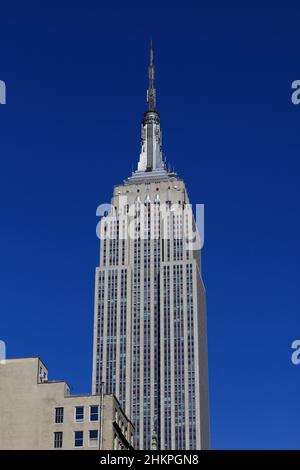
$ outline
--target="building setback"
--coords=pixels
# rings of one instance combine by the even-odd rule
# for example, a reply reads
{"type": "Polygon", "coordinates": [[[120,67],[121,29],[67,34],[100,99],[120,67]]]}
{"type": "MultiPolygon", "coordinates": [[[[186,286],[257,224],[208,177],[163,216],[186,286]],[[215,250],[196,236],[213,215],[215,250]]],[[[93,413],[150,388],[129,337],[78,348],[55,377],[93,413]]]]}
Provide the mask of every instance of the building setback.
{"type": "Polygon", "coordinates": [[[149,84],[147,96],[148,108],[143,117],[141,151],[137,169],[124,183],[114,188],[110,213],[101,219],[101,236],[100,267],[96,268],[95,289],[93,384],[93,393],[98,394],[103,383],[106,393],[116,395],[127,415],[132,419],[135,429],[135,447],[142,449],[209,449],[209,413],[208,390],[206,315],[205,290],[201,275],[200,246],[188,243],[193,233],[199,241],[199,235],[193,219],[184,182],[174,173],[168,171],[162,157],[162,138],[159,113],[156,108],[156,95],[154,85],[153,50],[151,46],[149,73],[149,84]]]}
{"type": "Polygon", "coordinates": [[[87,450],[108,449],[131,449],[133,430],[132,424],[124,414],[115,396],[111,395],[71,395],[68,384],[64,381],[56,382],[48,382],[48,372],[45,366],[39,358],[28,358],[24,359],[11,359],[0,362],[0,450],[21,450],[82,449],[87,450]]]}

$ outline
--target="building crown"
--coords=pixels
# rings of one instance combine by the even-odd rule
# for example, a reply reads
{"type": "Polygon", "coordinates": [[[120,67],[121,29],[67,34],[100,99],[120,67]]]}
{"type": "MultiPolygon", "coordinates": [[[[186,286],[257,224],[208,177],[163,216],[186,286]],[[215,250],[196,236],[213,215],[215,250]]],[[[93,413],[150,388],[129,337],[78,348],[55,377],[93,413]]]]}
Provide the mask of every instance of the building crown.
{"type": "Polygon", "coordinates": [[[160,124],[160,117],[156,107],[156,92],[154,84],[155,73],[154,62],[154,52],[151,40],[150,49],[150,61],[148,69],[148,75],[149,81],[147,93],[147,111],[144,113],[142,121],[141,138],[141,151],[137,170],[133,173],[132,177],[148,177],[158,173],[159,174],[166,175],[165,164],[162,157],[162,134],[160,124]]]}

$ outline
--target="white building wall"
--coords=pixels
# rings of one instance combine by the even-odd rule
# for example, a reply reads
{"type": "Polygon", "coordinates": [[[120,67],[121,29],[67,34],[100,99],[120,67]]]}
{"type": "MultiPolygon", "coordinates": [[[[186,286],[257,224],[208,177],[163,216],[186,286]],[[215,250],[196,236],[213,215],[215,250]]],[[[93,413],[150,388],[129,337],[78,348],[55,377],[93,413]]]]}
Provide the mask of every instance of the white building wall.
{"type": "MultiPolygon", "coordinates": [[[[124,184],[115,187],[112,202],[114,213],[102,219],[102,229],[106,240],[101,240],[101,267],[96,270],[96,278],[100,271],[105,272],[105,283],[109,272],[126,268],[128,274],[127,295],[127,313],[126,374],[128,378],[125,400],[120,402],[135,424],[136,444],[140,448],[150,449],[153,434],[159,439],[158,446],[162,449],[197,449],[209,447],[207,361],[205,293],[200,273],[200,253],[196,251],[185,251],[183,241],[185,212],[170,210],[164,220],[155,210],[165,204],[187,208],[188,198],[184,183],[174,175],[156,176],[150,172],[149,177],[144,175],[139,179],[137,175],[124,184]],[[123,262],[120,255],[120,239],[109,240],[109,236],[116,235],[116,225],[121,225],[125,216],[127,225],[141,226],[137,240],[126,237],[126,256],[123,262]],[[169,284],[168,305],[164,305],[164,267],[168,267],[169,284]],[[192,291],[187,295],[187,266],[191,268],[192,291]],[[140,206],[146,209],[145,217],[134,214],[140,206]],[[191,297],[193,300],[189,315],[192,326],[188,325],[188,303],[191,297]],[[170,411],[170,427],[165,419],[167,406],[170,411]],[[153,239],[142,239],[149,229],[153,239]],[[154,235],[159,237],[155,253],[155,240],[154,235]],[[169,239],[163,239],[163,234],[169,233],[169,239]],[[193,348],[193,364],[191,365],[191,348],[193,348]],[[116,249],[119,253],[119,258],[113,256],[116,249]],[[180,292],[174,292],[174,282],[180,292]],[[163,388],[170,379],[168,390],[163,388]],[[155,269],[155,257],[157,257],[157,273],[155,269]],[[151,215],[149,219],[147,213],[148,205],[151,215]],[[166,327],[170,336],[166,338],[166,327]],[[102,252],[106,245],[106,253],[102,252]],[[166,363],[166,353],[169,359],[166,363]],[[179,385],[183,391],[178,391],[179,385]]],[[[105,324],[103,338],[104,350],[102,355],[97,352],[96,344],[102,339],[96,336],[94,348],[94,374],[93,389],[97,390],[96,370],[102,365],[103,373],[98,380],[106,383],[108,393],[116,393],[118,397],[121,368],[117,348],[115,362],[110,363],[115,375],[115,384],[108,383],[106,373],[108,342],[120,343],[120,292],[113,298],[105,286],[104,314],[102,319],[97,317],[102,304],[95,295],[95,335],[97,335],[102,320],[105,324]],[[116,317],[117,327],[113,338],[108,334],[106,309],[112,302],[116,304],[116,317]]],[[[100,289],[96,279],[96,291],[100,289]]]]}

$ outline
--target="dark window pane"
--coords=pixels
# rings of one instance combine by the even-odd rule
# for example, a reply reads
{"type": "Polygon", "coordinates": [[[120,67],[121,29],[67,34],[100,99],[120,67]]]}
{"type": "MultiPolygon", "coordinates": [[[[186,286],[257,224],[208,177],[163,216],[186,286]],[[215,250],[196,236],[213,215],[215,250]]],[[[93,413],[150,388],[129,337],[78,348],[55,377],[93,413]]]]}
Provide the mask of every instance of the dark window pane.
{"type": "Polygon", "coordinates": [[[54,448],[62,448],[63,438],[63,433],[61,432],[55,432],[54,435],[54,448]]]}
{"type": "Polygon", "coordinates": [[[74,441],[75,447],[82,447],[83,445],[83,431],[75,431],[75,443],[74,441]]]}

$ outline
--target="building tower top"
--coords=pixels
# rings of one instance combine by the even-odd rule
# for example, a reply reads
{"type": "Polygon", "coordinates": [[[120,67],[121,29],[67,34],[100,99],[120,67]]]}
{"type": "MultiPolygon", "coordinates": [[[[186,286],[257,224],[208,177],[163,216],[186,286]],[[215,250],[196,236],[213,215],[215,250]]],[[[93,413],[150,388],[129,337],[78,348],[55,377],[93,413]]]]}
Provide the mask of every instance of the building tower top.
{"type": "Polygon", "coordinates": [[[160,117],[156,107],[156,92],[154,82],[155,75],[154,62],[154,54],[152,40],[150,46],[150,61],[148,69],[149,83],[147,93],[147,111],[144,113],[142,121],[141,138],[141,147],[140,156],[137,169],[128,180],[129,183],[135,182],[137,179],[159,179],[168,177],[162,155],[162,133],[160,125],[160,117]]]}

